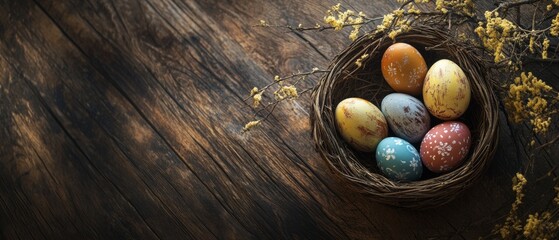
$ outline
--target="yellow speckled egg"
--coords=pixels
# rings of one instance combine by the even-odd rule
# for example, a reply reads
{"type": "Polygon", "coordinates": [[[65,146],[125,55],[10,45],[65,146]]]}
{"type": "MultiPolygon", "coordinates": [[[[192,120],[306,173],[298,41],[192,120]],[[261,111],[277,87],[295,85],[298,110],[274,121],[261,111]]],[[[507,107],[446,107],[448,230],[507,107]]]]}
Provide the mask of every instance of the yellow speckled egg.
{"type": "Polygon", "coordinates": [[[467,110],[471,96],[471,90],[469,82],[462,69],[456,64],[450,60],[446,59],[442,59],[433,64],[426,74],[423,87],[423,96],[424,104],[432,115],[443,120],[451,120],[456,119],[462,115],[467,110]]]}
{"type": "Polygon", "coordinates": [[[375,105],[368,101],[360,98],[346,98],[337,105],[335,112],[335,119],[339,132],[346,141],[354,148],[360,151],[371,152],[375,150],[378,143],[388,135],[388,128],[385,118],[380,110],[375,105]]]}

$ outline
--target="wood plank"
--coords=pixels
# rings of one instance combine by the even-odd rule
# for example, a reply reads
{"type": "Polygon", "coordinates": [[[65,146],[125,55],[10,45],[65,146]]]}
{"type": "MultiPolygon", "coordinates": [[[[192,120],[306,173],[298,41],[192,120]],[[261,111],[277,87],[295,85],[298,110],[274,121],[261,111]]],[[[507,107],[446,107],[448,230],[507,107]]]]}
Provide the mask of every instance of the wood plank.
{"type": "MultiPolygon", "coordinates": [[[[115,99],[111,99],[111,102],[116,102],[116,100],[115,99]]],[[[162,184],[155,184],[153,185],[158,185],[158,186],[162,184]]],[[[114,124],[112,124],[118,126],[120,125],[114,124]]],[[[118,103],[115,105],[120,105],[118,103]]],[[[198,161],[193,161],[194,163],[198,161]]],[[[182,185],[181,183],[181,186],[182,187],[185,187],[183,186],[182,185]]],[[[137,154],[141,154],[143,153],[139,153],[137,154]]],[[[50,94],[45,94],[48,95],[50,94]]],[[[130,154],[132,154],[131,152],[130,154]]],[[[198,155],[197,153],[196,155],[198,155]]],[[[213,206],[212,204],[211,206],[213,206]]]]}
{"type": "MultiPolygon", "coordinates": [[[[123,97],[116,94],[114,89],[103,89],[104,85],[98,84],[94,86],[86,84],[100,80],[98,75],[91,72],[95,70],[81,59],[81,66],[75,62],[80,62],[79,58],[71,58],[72,52],[67,50],[69,47],[68,42],[59,46],[58,53],[68,53],[70,59],[62,59],[55,57],[48,59],[49,52],[45,52],[46,46],[36,52],[32,52],[35,45],[40,45],[37,41],[21,47],[33,53],[28,58],[33,59],[37,56],[47,55],[47,59],[41,59],[37,62],[26,62],[21,65],[35,65],[38,71],[33,73],[27,73],[38,79],[44,78],[44,82],[36,82],[35,87],[39,88],[47,103],[54,109],[52,113],[59,116],[62,125],[69,128],[69,135],[74,135],[79,142],[84,145],[84,152],[96,164],[100,164],[101,172],[107,172],[110,179],[123,191],[127,198],[134,202],[135,207],[160,228],[159,235],[164,236],[183,236],[191,233],[180,226],[171,209],[161,202],[160,198],[170,196],[178,199],[177,193],[172,194],[175,190],[161,175],[149,176],[157,172],[144,172],[143,177],[137,177],[136,168],[141,165],[143,160],[132,159],[126,154],[130,149],[123,150],[120,146],[103,145],[123,139],[112,140],[113,129],[104,129],[100,126],[95,125],[109,122],[112,127],[119,126],[114,124],[112,116],[120,116],[119,121],[127,122],[126,113],[131,106],[127,105],[115,107],[123,97]],[[86,102],[80,102],[72,96],[77,91],[93,92],[91,96],[83,95],[86,102]],[[92,97],[103,99],[99,94],[105,95],[112,102],[87,101],[92,97]],[[64,73],[68,68],[80,70],[90,67],[84,72],[78,72],[64,73]],[[54,74],[46,77],[40,75],[48,73],[54,74]],[[86,79],[82,83],[73,79],[86,79]],[[107,92],[99,92],[98,87],[107,92]],[[59,82],[62,78],[67,82],[59,82]],[[85,129],[87,133],[81,133],[85,129]],[[124,165],[120,169],[119,164],[124,165]],[[47,69],[42,68],[47,65],[47,69]],[[51,67],[49,62],[53,63],[51,67]]],[[[159,156],[164,157],[169,151],[157,145],[150,146],[150,140],[146,138],[147,152],[138,151],[134,157],[143,154],[141,158],[149,161],[152,166],[142,166],[146,169],[158,168],[158,158],[153,158],[145,159],[148,156],[159,156]],[[158,151],[148,151],[162,149],[158,151]]],[[[136,114],[136,120],[131,121],[131,129],[123,129],[132,131],[135,137],[141,140],[143,136],[139,136],[146,124],[136,122],[142,118],[136,114]]],[[[211,210],[220,204],[209,201],[205,203],[197,203],[197,205],[206,204],[211,210]]],[[[115,217],[124,217],[132,213],[115,213],[115,217]]],[[[46,33],[56,30],[42,25],[46,33]]],[[[187,179],[189,174],[185,173],[186,183],[197,182],[187,179]]],[[[200,188],[200,183],[190,187],[194,189],[200,188]]],[[[93,225],[102,226],[104,221],[100,221],[93,225]]],[[[196,228],[202,228],[207,231],[200,222],[196,228]]],[[[47,19],[39,19],[36,23],[40,23],[47,19]]],[[[186,212],[185,216],[189,217],[190,212],[186,212]]],[[[192,215],[191,219],[200,218],[192,215]]],[[[183,204],[175,200],[175,204],[183,204]]],[[[101,204],[105,201],[96,200],[101,204]]],[[[175,159],[174,164],[180,163],[175,159]]],[[[108,187],[106,182],[103,187],[108,187]]],[[[75,194],[79,196],[84,194],[75,194]]]]}
{"type": "MultiPolygon", "coordinates": [[[[41,132],[41,124],[37,130],[24,128],[28,134],[37,133],[45,134],[47,138],[57,132],[61,133],[62,137],[66,136],[66,140],[52,139],[54,143],[62,142],[61,146],[42,145],[35,147],[41,151],[47,151],[38,153],[40,156],[49,158],[49,162],[54,165],[51,171],[56,172],[54,175],[60,177],[69,174],[76,175],[69,179],[60,180],[63,185],[59,187],[53,187],[47,189],[58,189],[62,190],[67,189],[77,188],[76,192],[68,191],[70,192],[64,195],[69,195],[69,199],[62,199],[62,203],[64,207],[58,207],[54,209],[62,209],[73,206],[71,204],[81,204],[74,207],[79,209],[75,212],[70,214],[68,222],[73,222],[80,219],[80,216],[87,216],[87,219],[94,222],[94,227],[104,227],[106,224],[98,224],[104,222],[112,223],[106,227],[111,227],[112,224],[121,227],[129,228],[136,223],[142,223],[142,220],[137,219],[131,222],[127,222],[127,218],[137,215],[134,209],[130,209],[129,203],[125,201],[125,205],[119,207],[125,207],[129,212],[123,213],[119,208],[118,203],[115,210],[110,206],[113,201],[109,196],[119,196],[120,194],[116,191],[112,185],[111,180],[101,181],[104,183],[95,183],[102,189],[95,191],[94,186],[89,186],[88,174],[85,170],[66,169],[62,166],[58,166],[58,164],[71,163],[77,160],[79,164],[86,164],[85,168],[90,170],[96,169],[97,173],[88,173],[94,175],[96,179],[104,176],[103,172],[107,170],[110,175],[113,166],[110,165],[111,155],[99,155],[98,152],[105,149],[99,149],[95,152],[93,161],[102,159],[101,163],[105,162],[105,167],[101,166],[99,171],[95,163],[91,165],[85,163],[91,161],[91,156],[84,152],[83,146],[77,146],[76,139],[70,133],[71,129],[66,129],[65,123],[66,119],[57,119],[62,111],[68,114],[72,114],[79,109],[73,109],[70,111],[63,109],[67,104],[77,104],[70,99],[70,101],[65,101],[65,95],[72,95],[65,90],[63,84],[54,82],[52,78],[45,78],[41,74],[42,70],[46,70],[42,73],[47,73],[49,69],[42,69],[42,66],[49,66],[48,62],[45,62],[40,59],[37,63],[32,62],[22,63],[20,64],[39,64],[35,69],[39,72],[30,72],[20,73],[23,75],[30,75],[29,77],[23,76],[18,80],[23,83],[27,80],[31,85],[34,80],[36,84],[50,85],[47,90],[39,90],[45,92],[32,94],[25,94],[24,96],[42,95],[56,98],[54,99],[45,99],[41,98],[37,100],[43,104],[33,104],[30,106],[38,107],[43,106],[43,113],[51,117],[43,121],[59,123],[58,130],[51,130],[52,134],[47,128],[44,133],[41,132]],[[100,204],[111,204],[106,206],[106,210],[97,212],[97,208],[104,209],[100,206],[94,207],[100,204]],[[47,104],[57,104],[56,108],[52,109],[47,104]],[[97,197],[91,199],[92,203],[88,201],[90,194],[97,197]],[[65,156],[66,151],[71,155],[65,156]],[[112,190],[106,194],[102,192],[112,190]],[[49,153],[49,151],[58,151],[53,153],[49,153]],[[56,103],[48,102],[50,101],[57,101],[56,103]],[[63,161],[57,161],[60,157],[63,161]],[[79,199],[71,199],[76,196],[79,199]],[[107,214],[111,214],[108,216],[102,216],[107,214]],[[70,206],[64,206],[65,203],[70,206]],[[108,200],[101,200],[106,198],[108,200]],[[104,168],[110,167],[109,169],[104,168]]],[[[33,45],[22,47],[29,51],[30,56],[25,56],[32,61],[38,59],[35,57],[41,56],[40,52],[34,52],[33,45]]],[[[121,179],[132,184],[131,189],[138,189],[142,196],[146,197],[145,190],[141,188],[142,184],[140,183],[135,184],[131,179],[121,179]]],[[[152,210],[152,215],[160,215],[164,210],[159,206],[155,209],[150,209],[149,205],[142,206],[149,211],[152,210]]],[[[112,233],[126,233],[126,231],[115,229],[111,231],[108,229],[101,229],[101,234],[112,233]]],[[[142,234],[137,236],[153,236],[153,233],[144,233],[142,232],[150,229],[144,227],[137,232],[142,234]]],[[[85,129],[94,131],[90,123],[85,122],[85,126],[79,126],[85,129]]],[[[73,119],[74,123],[81,123],[80,119],[73,119]]],[[[122,176],[119,174],[113,174],[112,178],[122,176]]],[[[87,117],[79,116],[79,113],[74,113],[79,117],[87,119],[87,117]]],[[[82,226],[80,229],[82,231],[88,228],[82,226]]],[[[145,198],[136,198],[141,202],[145,198]]],[[[17,42],[13,42],[13,46],[17,46],[17,42]]],[[[95,135],[96,132],[90,132],[91,135],[95,135]]],[[[55,210],[53,214],[60,214],[55,210]]],[[[168,230],[173,233],[173,228],[168,230]]],[[[64,69],[58,69],[58,71],[64,71],[64,69]]],[[[95,138],[96,136],[88,136],[89,137],[95,138]]],[[[132,196],[131,200],[136,200],[132,196]]],[[[29,120],[35,122],[38,120],[29,120]]],[[[64,74],[59,75],[64,77],[64,74]]],[[[61,229],[60,232],[65,232],[61,229]]],[[[16,41],[18,36],[16,34],[16,41]]],[[[76,117],[75,115],[70,117],[76,117]]]]}

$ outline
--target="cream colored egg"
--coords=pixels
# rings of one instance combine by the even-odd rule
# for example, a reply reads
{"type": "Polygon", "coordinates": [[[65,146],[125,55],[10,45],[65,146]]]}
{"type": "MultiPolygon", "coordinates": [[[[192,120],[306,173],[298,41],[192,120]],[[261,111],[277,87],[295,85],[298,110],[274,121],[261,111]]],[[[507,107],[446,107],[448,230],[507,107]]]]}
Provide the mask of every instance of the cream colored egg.
{"type": "Polygon", "coordinates": [[[442,59],[433,64],[427,73],[424,81],[423,90],[423,98],[425,105],[431,114],[436,117],[443,120],[451,120],[456,119],[462,115],[468,108],[471,96],[471,90],[469,82],[466,76],[460,67],[449,59],[442,59]]]}
{"type": "Polygon", "coordinates": [[[335,116],[336,122],[339,132],[346,141],[354,148],[360,151],[369,152],[374,151],[378,143],[388,135],[388,128],[385,118],[380,110],[375,105],[368,101],[360,98],[347,98],[338,104],[335,111],[335,116]]]}

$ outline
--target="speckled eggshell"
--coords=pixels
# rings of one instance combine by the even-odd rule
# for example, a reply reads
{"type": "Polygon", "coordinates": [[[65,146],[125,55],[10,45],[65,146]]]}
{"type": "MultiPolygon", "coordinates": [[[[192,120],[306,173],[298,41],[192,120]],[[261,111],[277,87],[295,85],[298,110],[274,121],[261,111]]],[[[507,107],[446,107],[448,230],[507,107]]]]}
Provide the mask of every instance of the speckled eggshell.
{"type": "Polygon", "coordinates": [[[443,173],[448,172],[456,168],[466,157],[470,148],[471,142],[471,136],[469,128],[463,123],[456,121],[448,121],[435,126],[426,134],[421,144],[420,149],[421,157],[424,165],[431,171],[437,173],[443,173]]]}
{"type": "Polygon", "coordinates": [[[469,81],[460,67],[453,62],[447,59],[442,59],[433,64],[426,75],[423,87],[423,98],[425,105],[431,114],[436,117],[443,120],[454,120],[461,116],[467,109],[470,102],[471,92],[469,81]]]}
{"type": "Polygon", "coordinates": [[[388,135],[388,126],[382,113],[375,105],[368,101],[360,98],[346,98],[337,105],[335,112],[335,116],[337,127],[339,132],[346,142],[354,148],[360,151],[369,152],[373,152],[380,141],[388,135]]]}
{"type": "Polygon", "coordinates": [[[377,165],[384,175],[391,179],[406,181],[412,181],[417,180],[421,177],[423,170],[420,155],[416,149],[408,142],[400,138],[394,137],[387,137],[381,141],[378,145],[376,153],[376,159],[377,165]]]}
{"type": "Polygon", "coordinates": [[[424,79],[427,72],[427,66],[423,57],[415,47],[405,43],[395,43],[387,48],[381,60],[381,69],[384,78],[391,88],[398,92],[404,93],[416,96],[421,94],[424,79]]]}
{"type": "Polygon", "coordinates": [[[430,127],[430,115],[426,108],[421,101],[409,95],[401,93],[393,93],[384,97],[381,104],[381,109],[387,121],[390,128],[394,133],[397,136],[409,142],[414,143],[420,142],[429,129],[430,127]]]}

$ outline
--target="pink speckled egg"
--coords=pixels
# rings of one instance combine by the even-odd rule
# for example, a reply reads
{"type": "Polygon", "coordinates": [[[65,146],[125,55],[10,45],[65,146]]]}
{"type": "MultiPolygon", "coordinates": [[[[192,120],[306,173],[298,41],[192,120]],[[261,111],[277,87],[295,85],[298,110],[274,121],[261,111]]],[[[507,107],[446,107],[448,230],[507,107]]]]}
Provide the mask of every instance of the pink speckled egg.
{"type": "Polygon", "coordinates": [[[448,121],[435,126],[427,132],[420,146],[420,154],[422,159],[423,165],[427,167],[430,171],[437,173],[443,173],[448,172],[456,168],[466,157],[470,148],[471,142],[471,134],[469,128],[463,123],[456,121],[448,121]]]}

